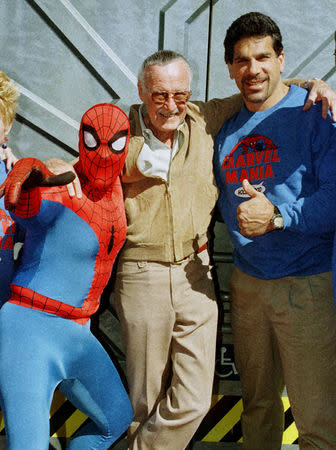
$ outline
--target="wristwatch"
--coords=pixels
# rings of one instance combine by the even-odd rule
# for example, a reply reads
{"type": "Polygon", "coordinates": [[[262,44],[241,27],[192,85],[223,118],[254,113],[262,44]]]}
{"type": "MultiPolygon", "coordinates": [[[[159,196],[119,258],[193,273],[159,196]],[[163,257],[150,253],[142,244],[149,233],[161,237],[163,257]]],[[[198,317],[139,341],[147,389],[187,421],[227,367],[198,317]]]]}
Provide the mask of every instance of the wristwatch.
{"type": "Polygon", "coordinates": [[[309,91],[309,85],[310,81],[314,80],[318,80],[320,79],[313,77],[315,78],[307,79],[305,82],[302,87],[307,90],[309,91]]]}
{"type": "Polygon", "coordinates": [[[275,230],[276,229],[281,229],[284,227],[284,223],[283,218],[277,206],[274,206],[274,213],[271,219],[271,223],[275,230]]]}

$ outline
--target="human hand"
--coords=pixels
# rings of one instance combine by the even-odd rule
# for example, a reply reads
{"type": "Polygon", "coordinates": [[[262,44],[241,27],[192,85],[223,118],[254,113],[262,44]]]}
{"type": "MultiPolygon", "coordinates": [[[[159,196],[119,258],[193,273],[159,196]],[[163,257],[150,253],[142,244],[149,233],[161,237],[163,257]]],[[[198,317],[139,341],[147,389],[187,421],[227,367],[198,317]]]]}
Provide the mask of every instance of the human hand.
{"type": "Polygon", "coordinates": [[[61,174],[65,172],[72,172],[75,176],[72,182],[67,185],[68,193],[71,198],[76,196],[79,200],[82,196],[82,191],[80,182],[78,177],[72,164],[64,161],[61,159],[56,158],[52,158],[44,162],[45,164],[50,171],[56,175],[61,174]]]}
{"type": "Polygon", "coordinates": [[[5,144],[3,144],[1,150],[2,155],[3,155],[1,159],[5,160],[6,162],[6,169],[9,170],[10,170],[13,165],[18,161],[18,159],[13,153],[10,147],[9,147],[5,144]]]}
{"type": "Polygon", "coordinates": [[[21,190],[25,190],[33,187],[42,186],[56,186],[68,184],[70,182],[74,179],[74,174],[70,172],[63,173],[59,175],[55,175],[47,169],[44,163],[37,159],[33,158],[23,158],[16,163],[4,182],[0,187],[0,198],[5,195],[5,208],[8,210],[13,210],[19,201],[21,192],[21,190]]]}
{"type": "Polygon", "coordinates": [[[309,94],[306,102],[303,108],[303,111],[307,111],[316,101],[322,101],[322,116],[325,120],[328,114],[328,110],[330,109],[333,121],[336,122],[336,94],[328,84],[322,80],[317,79],[313,79],[308,82],[309,94]]]}
{"type": "Polygon", "coordinates": [[[274,229],[270,221],[274,213],[274,206],[262,192],[258,192],[246,179],[241,183],[244,190],[250,197],[250,199],[240,204],[237,209],[237,218],[241,234],[245,236],[251,237],[263,235],[274,229]]]}

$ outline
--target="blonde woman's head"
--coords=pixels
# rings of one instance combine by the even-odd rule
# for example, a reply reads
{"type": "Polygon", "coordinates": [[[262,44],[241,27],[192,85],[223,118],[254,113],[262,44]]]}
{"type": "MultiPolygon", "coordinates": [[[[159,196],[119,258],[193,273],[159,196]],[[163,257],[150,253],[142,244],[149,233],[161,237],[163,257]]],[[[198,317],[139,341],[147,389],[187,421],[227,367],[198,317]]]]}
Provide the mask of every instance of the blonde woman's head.
{"type": "Polygon", "coordinates": [[[20,94],[18,86],[12,81],[11,81],[3,71],[0,71],[0,117],[4,123],[5,127],[9,129],[15,117],[17,106],[17,100],[20,94]]]}

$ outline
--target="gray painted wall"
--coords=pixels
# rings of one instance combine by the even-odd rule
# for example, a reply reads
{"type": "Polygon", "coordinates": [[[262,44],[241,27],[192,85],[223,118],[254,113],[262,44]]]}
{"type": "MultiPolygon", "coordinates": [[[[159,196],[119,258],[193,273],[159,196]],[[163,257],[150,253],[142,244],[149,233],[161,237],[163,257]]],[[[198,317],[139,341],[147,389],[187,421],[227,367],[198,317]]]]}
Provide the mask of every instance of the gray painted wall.
{"type": "Polygon", "coordinates": [[[336,90],[336,78],[333,55],[334,47],[333,34],[336,28],[336,0],[263,1],[259,0],[65,0],[1,0],[0,7],[1,68],[19,83],[22,92],[18,117],[10,135],[10,145],[19,156],[32,155],[44,159],[55,155],[70,160],[76,152],[78,124],[84,111],[93,104],[104,101],[112,101],[127,111],[130,104],[138,101],[136,82],[138,68],[145,57],[160,48],[170,48],[182,52],[192,63],[194,74],[192,89],[194,100],[231,95],[235,90],[235,84],[229,79],[223,59],[223,48],[222,44],[226,29],[235,18],[248,11],[257,10],[268,14],[278,22],[283,34],[286,53],[286,76],[324,77],[336,90]]]}

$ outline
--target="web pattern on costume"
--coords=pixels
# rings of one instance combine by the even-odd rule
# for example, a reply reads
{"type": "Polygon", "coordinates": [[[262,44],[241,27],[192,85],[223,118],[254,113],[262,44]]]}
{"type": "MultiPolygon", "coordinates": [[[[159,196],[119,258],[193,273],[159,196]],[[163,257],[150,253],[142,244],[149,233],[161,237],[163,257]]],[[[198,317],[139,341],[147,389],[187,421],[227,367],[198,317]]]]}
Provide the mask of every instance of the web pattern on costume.
{"type": "Polygon", "coordinates": [[[75,213],[94,231],[99,246],[94,265],[94,276],[87,295],[83,302],[81,307],[75,307],[64,302],[60,299],[49,298],[24,286],[11,285],[12,293],[11,302],[61,316],[83,324],[87,322],[92,314],[98,309],[100,296],[109,279],[114,261],[126,237],[126,222],[121,184],[119,176],[121,172],[126,156],[129,137],[129,125],[127,116],[118,108],[110,104],[100,104],[90,109],[83,117],[79,134],[79,160],[75,168],[81,182],[83,193],[82,199],[70,198],[65,187],[43,188],[36,188],[24,191],[14,213],[21,217],[32,217],[40,207],[41,201],[51,201],[60,203],[75,213]]]}

